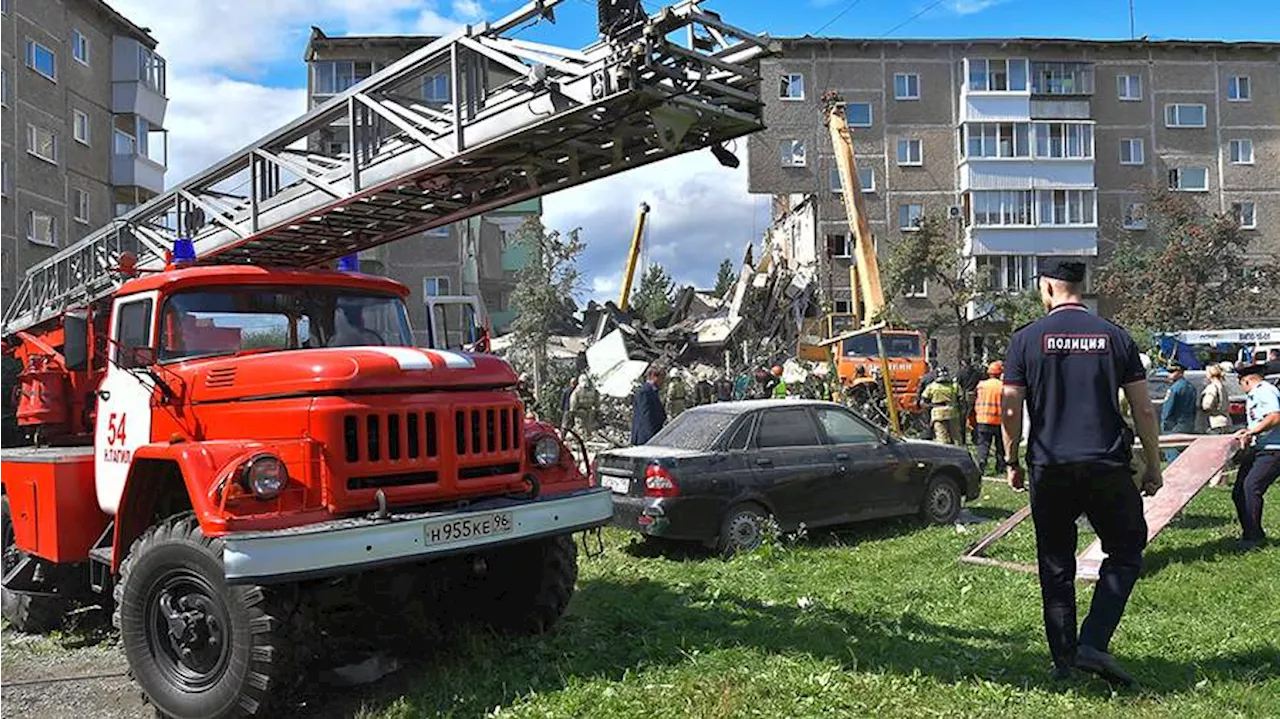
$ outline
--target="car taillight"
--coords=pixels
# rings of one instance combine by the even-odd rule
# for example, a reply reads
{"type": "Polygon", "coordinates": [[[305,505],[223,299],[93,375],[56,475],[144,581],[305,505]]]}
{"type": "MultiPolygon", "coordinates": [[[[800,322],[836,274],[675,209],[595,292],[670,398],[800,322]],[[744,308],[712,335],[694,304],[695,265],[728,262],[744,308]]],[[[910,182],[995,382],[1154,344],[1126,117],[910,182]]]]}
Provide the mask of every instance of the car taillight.
{"type": "Polygon", "coordinates": [[[672,475],[666,468],[655,463],[648,466],[645,477],[645,496],[652,497],[673,497],[679,495],[679,489],[672,475]]]}

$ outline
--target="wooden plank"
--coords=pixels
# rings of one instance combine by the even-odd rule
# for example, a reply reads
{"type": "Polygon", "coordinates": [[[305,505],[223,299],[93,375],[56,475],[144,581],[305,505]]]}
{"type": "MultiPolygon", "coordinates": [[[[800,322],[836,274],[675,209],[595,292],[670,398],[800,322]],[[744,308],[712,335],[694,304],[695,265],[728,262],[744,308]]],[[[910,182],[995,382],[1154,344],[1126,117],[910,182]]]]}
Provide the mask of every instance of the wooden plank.
{"type": "MultiPolygon", "coordinates": [[[[1231,435],[1208,435],[1198,437],[1163,471],[1164,485],[1153,497],[1144,497],[1144,514],[1148,530],[1149,544],[1164,528],[1233,457],[1238,447],[1237,441],[1231,435]]],[[[1077,558],[1077,578],[1088,581],[1097,581],[1101,564],[1106,557],[1099,540],[1095,540],[1077,558]]]]}
{"type": "Polygon", "coordinates": [[[1019,524],[1030,516],[1030,507],[1028,504],[1000,523],[997,527],[971,547],[962,555],[962,559],[977,557],[984,557],[985,553],[990,546],[1013,530],[1019,524]]]}

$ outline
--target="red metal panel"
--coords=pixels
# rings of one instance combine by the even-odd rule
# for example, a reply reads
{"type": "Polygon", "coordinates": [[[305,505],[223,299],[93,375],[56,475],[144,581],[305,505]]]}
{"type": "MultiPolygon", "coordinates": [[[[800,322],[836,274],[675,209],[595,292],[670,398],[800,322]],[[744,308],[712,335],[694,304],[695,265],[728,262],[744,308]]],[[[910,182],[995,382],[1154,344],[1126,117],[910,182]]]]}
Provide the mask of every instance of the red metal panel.
{"type": "Polygon", "coordinates": [[[87,560],[89,551],[107,525],[109,518],[98,506],[94,481],[92,454],[87,453],[46,462],[22,462],[4,461],[0,470],[4,478],[14,524],[16,542],[20,549],[56,563],[73,563],[87,560]]]}

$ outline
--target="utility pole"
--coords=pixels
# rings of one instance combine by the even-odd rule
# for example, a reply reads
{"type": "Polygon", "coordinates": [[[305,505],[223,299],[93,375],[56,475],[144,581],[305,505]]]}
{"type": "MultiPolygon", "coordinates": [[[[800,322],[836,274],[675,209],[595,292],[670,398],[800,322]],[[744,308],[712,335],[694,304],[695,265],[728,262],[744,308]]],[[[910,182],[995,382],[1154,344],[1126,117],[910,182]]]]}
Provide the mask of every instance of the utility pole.
{"type": "Polygon", "coordinates": [[[1136,39],[1136,35],[1134,15],[1134,0],[1129,0],[1129,10],[1130,32],[1131,40],[1136,39]]]}

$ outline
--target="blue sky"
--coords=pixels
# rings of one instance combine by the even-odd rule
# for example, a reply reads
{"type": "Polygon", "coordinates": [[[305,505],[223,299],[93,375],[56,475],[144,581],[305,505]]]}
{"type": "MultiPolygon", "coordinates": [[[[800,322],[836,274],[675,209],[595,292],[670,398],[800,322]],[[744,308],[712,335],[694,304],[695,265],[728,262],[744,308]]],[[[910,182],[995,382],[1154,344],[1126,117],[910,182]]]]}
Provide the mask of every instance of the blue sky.
{"type": "MultiPolygon", "coordinates": [[[[178,181],[304,112],[306,69],[302,55],[312,24],[331,34],[441,34],[466,23],[496,19],[522,5],[524,0],[108,0],[136,23],[151,28],[169,65],[170,106],[166,126],[170,133],[169,182],[178,181]]],[[[653,208],[645,258],[665,264],[681,282],[709,285],[722,258],[738,258],[747,244],[758,240],[768,218],[768,200],[746,193],[745,166],[735,171],[721,168],[705,152],[666,161],[544,198],[547,225],[564,230],[581,227],[588,246],[582,262],[588,296],[611,297],[615,291],[637,204],[646,200],[653,208]]],[[[708,0],[703,6],[721,13],[728,23],[775,36],[819,35],[876,38],[938,38],[1015,36],[1120,39],[1129,37],[1129,0],[787,0],[708,0]]],[[[1136,35],[1156,39],[1280,40],[1280,0],[1134,0],[1136,35]]],[[[579,48],[595,39],[595,0],[567,0],[556,10],[557,24],[540,23],[520,32],[522,38],[579,48]]],[[[644,4],[651,12],[661,3],[650,0],[644,4]]]]}

